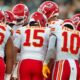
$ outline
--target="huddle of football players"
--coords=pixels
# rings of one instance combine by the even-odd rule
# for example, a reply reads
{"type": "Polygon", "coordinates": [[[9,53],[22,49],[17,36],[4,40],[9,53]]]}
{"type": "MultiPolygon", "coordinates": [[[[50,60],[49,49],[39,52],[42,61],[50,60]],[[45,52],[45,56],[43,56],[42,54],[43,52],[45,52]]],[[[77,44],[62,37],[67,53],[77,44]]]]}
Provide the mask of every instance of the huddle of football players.
{"type": "Polygon", "coordinates": [[[80,35],[80,14],[77,14],[71,17],[73,18],[69,19],[62,20],[58,18],[59,14],[59,7],[55,2],[51,1],[45,1],[38,7],[37,11],[34,12],[30,15],[29,9],[28,9],[27,5],[20,3],[15,5],[12,9],[12,11],[7,10],[5,11],[0,10],[0,80],[80,80],[80,64],[79,66],[80,58],[80,35]]]}

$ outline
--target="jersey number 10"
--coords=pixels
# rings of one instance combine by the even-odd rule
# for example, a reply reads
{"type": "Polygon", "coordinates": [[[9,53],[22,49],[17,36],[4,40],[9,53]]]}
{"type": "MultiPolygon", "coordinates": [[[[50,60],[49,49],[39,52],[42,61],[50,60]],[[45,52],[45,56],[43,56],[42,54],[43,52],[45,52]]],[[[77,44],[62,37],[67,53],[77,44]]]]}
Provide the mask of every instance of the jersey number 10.
{"type": "Polygon", "coordinates": [[[77,54],[79,49],[79,46],[80,42],[79,44],[80,39],[79,35],[75,34],[71,34],[70,37],[70,43],[69,41],[70,47],[68,47],[68,40],[69,42],[68,37],[69,39],[68,34],[67,32],[63,32],[62,35],[64,40],[63,45],[63,47],[61,49],[62,51],[67,52],[71,52],[73,54],[77,54]],[[75,44],[76,48],[74,50],[74,46],[75,44]],[[76,44],[75,42],[76,39],[76,44]]]}

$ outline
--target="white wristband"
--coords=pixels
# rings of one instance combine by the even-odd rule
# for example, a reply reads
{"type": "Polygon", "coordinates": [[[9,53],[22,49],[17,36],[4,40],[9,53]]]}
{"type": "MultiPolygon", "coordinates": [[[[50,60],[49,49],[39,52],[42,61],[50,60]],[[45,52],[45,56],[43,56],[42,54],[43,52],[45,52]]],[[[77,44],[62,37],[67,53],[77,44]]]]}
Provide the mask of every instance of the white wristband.
{"type": "Polygon", "coordinates": [[[5,74],[5,80],[10,80],[11,76],[11,74],[5,74]]]}
{"type": "Polygon", "coordinates": [[[43,62],[43,65],[47,65],[49,63],[43,62]]]}

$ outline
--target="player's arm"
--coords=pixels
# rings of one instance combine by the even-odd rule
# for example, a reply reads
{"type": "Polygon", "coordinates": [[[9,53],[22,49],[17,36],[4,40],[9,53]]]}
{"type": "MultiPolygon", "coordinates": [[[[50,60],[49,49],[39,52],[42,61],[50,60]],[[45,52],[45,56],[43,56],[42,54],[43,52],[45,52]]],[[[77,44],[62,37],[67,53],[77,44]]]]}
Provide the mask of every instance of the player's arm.
{"type": "Polygon", "coordinates": [[[15,53],[14,57],[14,61],[16,64],[16,59],[17,53],[19,53],[21,45],[21,34],[19,30],[17,31],[16,32],[13,36],[14,38],[13,44],[14,42],[14,49],[15,53]]]}
{"type": "Polygon", "coordinates": [[[8,38],[10,39],[8,39],[6,44],[5,47],[6,59],[6,72],[5,76],[6,80],[7,80],[7,77],[9,79],[10,78],[13,66],[13,53],[14,55],[13,46],[13,42],[11,37],[8,38]]]}
{"type": "Polygon", "coordinates": [[[44,64],[48,64],[52,56],[52,55],[55,56],[54,51],[55,51],[55,45],[56,45],[56,36],[55,35],[51,35],[49,39],[48,50],[47,50],[46,58],[45,57],[44,64]],[[53,54],[54,54],[54,55],[53,54]]]}
{"type": "Polygon", "coordinates": [[[54,53],[55,46],[56,42],[56,36],[52,35],[51,35],[49,39],[49,43],[47,52],[43,65],[42,73],[43,71],[43,75],[46,79],[48,77],[47,74],[50,74],[50,71],[47,65],[48,65],[49,62],[51,57],[54,53]]]}
{"type": "Polygon", "coordinates": [[[15,80],[13,79],[17,78],[17,73],[16,75],[17,70],[14,70],[17,68],[15,67],[19,68],[17,67],[18,65],[16,60],[17,58],[17,53],[19,53],[20,49],[20,42],[21,44],[20,39],[20,32],[18,30],[18,32],[13,34],[13,38],[14,48],[14,64],[12,72],[11,80],[15,80]],[[17,65],[16,66],[16,64],[17,64],[17,65]]]}

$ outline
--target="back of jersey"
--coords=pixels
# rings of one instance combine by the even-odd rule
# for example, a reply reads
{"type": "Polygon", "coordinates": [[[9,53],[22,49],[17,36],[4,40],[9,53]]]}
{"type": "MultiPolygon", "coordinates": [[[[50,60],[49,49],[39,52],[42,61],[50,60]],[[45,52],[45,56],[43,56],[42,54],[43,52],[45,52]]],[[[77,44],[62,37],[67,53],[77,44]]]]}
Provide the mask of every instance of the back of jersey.
{"type": "Polygon", "coordinates": [[[21,33],[21,38],[22,36],[21,43],[21,59],[28,58],[26,59],[30,58],[28,59],[34,59],[43,61],[47,51],[48,43],[50,32],[50,28],[37,28],[39,27],[35,28],[34,27],[32,28],[24,28],[26,27],[22,28],[21,33]]]}
{"type": "Polygon", "coordinates": [[[53,34],[55,34],[57,38],[57,42],[56,49],[57,60],[71,59],[76,59],[77,60],[79,56],[79,45],[80,37],[80,33],[78,31],[69,29],[69,28],[63,26],[59,27],[61,26],[55,26],[54,29],[53,34]]]}
{"type": "Polygon", "coordinates": [[[0,25],[0,57],[4,58],[4,54],[5,46],[7,41],[10,36],[10,33],[7,29],[7,27],[3,26],[0,25]]]}

